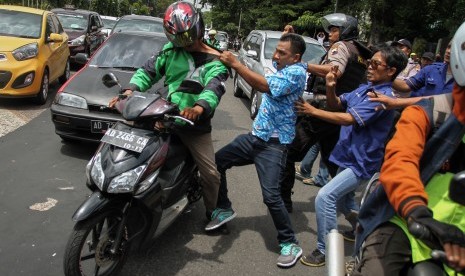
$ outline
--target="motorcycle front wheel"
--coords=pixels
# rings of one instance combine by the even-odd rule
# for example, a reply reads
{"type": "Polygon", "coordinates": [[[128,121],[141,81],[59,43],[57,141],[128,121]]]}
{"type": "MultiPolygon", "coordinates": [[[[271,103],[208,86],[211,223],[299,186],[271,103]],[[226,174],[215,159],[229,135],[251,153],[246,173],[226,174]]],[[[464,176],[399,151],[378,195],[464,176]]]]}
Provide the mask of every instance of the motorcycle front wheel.
{"type": "Polygon", "coordinates": [[[116,212],[107,212],[77,223],[74,228],[71,234],[66,247],[64,258],[64,271],[66,276],[77,276],[90,275],[101,276],[114,275],[118,274],[127,259],[130,248],[130,244],[128,241],[128,231],[125,225],[121,243],[115,252],[111,252],[119,226],[122,217],[116,212]]]}

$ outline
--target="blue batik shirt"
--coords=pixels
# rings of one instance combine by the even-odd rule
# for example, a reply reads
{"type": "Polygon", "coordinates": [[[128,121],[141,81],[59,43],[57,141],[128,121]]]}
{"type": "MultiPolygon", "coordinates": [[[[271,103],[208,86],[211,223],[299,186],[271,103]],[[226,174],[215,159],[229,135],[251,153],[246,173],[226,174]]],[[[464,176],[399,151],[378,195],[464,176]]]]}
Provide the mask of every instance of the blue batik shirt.
{"type": "Polygon", "coordinates": [[[433,63],[423,68],[415,75],[406,80],[407,85],[409,86],[412,91],[411,97],[425,96],[429,96],[447,93],[451,93],[453,87],[454,79],[452,78],[446,81],[447,77],[448,65],[445,63],[433,63]]]}
{"type": "Polygon", "coordinates": [[[252,133],[256,136],[266,141],[271,137],[277,135],[281,144],[290,144],[293,140],[295,136],[295,131],[296,115],[294,107],[294,103],[303,93],[306,83],[306,63],[297,63],[292,65],[287,66],[273,74],[265,76],[270,92],[263,94],[262,101],[257,116],[254,121],[252,133]]]}
{"type": "Polygon", "coordinates": [[[374,90],[379,94],[395,97],[391,87],[392,83],[390,82],[373,86],[369,83],[361,86],[352,92],[343,94],[340,97],[341,102],[346,109],[354,118],[356,122],[355,124],[341,127],[339,139],[330,156],[330,161],[343,168],[349,168],[354,172],[356,176],[366,179],[370,178],[374,173],[379,171],[383,160],[385,143],[394,122],[394,110],[386,110],[374,111],[380,103],[370,101],[367,93],[374,90]]]}

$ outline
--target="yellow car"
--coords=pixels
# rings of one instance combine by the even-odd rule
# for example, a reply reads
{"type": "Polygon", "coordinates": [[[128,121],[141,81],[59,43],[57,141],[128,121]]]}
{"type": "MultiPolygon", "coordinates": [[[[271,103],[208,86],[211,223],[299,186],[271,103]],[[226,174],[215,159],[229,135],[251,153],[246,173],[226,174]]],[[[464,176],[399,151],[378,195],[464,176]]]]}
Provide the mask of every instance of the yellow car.
{"type": "Polygon", "coordinates": [[[21,97],[34,97],[37,104],[44,104],[47,100],[49,84],[58,79],[62,83],[66,82],[70,75],[68,36],[63,29],[57,17],[53,12],[25,7],[6,5],[0,5],[0,97],[12,98],[21,97]]]}

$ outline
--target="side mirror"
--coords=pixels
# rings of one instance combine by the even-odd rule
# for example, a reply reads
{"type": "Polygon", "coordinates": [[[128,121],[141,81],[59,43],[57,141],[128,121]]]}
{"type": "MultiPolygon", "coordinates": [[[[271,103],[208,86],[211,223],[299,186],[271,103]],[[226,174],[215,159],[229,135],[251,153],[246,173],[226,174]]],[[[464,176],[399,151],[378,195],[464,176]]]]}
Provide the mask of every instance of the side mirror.
{"type": "Polygon", "coordinates": [[[48,38],[48,42],[63,42],[63,40],[64,40],[62,35],[57,33],[51,33],[49,37],[48,38]]]}
{"type": "Polygon", "coordinates": [[[113,73],[107,73],[102,77],[102,81],[105,86],[109,88],[114,87],[112,86],[118,85],[120,86],[118,79],[113,73]]]}
{"type": "Polygon", "coordinates": [[[192,79],[186,79],[184,80],[183,80],[179,87],[177,91],[186,93],[195,94],[199,94],[203,91],[204,87],[199,81],[192,79]]]}
{"type": "Polygon", "coordinates": [[[88,54],[83,53],[80,53],[76,54],[75,58],[75,62],[79,64],[86,64],[89,59],[87,55],[88,54]]]}
{"type": "Polygon", "coordinates": [[[258,58],[258,53],[254,50],[248,50],[246,54],[246,56],[251,58],[256,59],[258,58]]]}

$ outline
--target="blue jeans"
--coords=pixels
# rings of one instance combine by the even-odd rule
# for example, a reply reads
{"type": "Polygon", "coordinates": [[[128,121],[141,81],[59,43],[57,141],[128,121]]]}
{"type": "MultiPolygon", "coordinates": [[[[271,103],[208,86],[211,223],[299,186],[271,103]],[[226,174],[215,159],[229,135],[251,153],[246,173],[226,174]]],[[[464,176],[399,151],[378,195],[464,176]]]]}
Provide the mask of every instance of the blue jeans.
{"type": "Polygon", "coordinates": [[[325,239],[327,234],[333,229],[337,229],[337,211],[339,211],[345,215],[349,214],[351,210],[358,211],[359,207],[355,201],[355,191],[359,185],[363,184],[368,180],[356,176],[351,169],[340,168],[337,175],[323,187],[319,191],[315,200],[315,205],[317,224],[317,247],[324,255],[325,251],[325,239]]]}
{"type": "MultiPolygon", "coordinates": [[[[321,147],[319,143],[315,143],[309,150],[301,162],[300,167],[301,172],[302,176],[307,178],[311,177],[311,173],[313,165],[320,151],[321,147]]],[[[315,183],[319,186],[323,186],[328,183],[330,177],[328,169],[322,158],[320,158],[318,174],[314,177],[315,183]]]]}
{"type": "Polygon", "coordinates": [[[311,173],[312,169],[314,163],[317,158],[320,151],[320,147],[319,143],[315,143],[308,151],[302,160],[300,164],[300,168],[302,176],[305,177],[311,177],[311,173]]]}
{"type": "Polygon", "coordinates": [[[218,198],[217,207],[225,209],[230,208],[232,204],[227,195],[228,191],[226,177],[226,170],[234,166],[242,166],[251,164],[255,164],[262,191],[263,201],[267,206],[278,233],[278,243],[291,242],[297,243],[288,213],[281,196],[279,179],[285,166],[287,155],[287,146],[280,143],[277,138],[272,138],[267,142],[249,133],[240,135],[227,145],[218,151],[215,155],[217,167],[221,177],[221,183],[218,198]]]}
{"type": "Polygon", "coordinates": [[[314,178],[315,184],[318,186],[323,186],[327,184],[329,182],[330,178],[329,172],[327,167],[324,161],[320,157],[319,169],[317,174],[314,178]]]}

